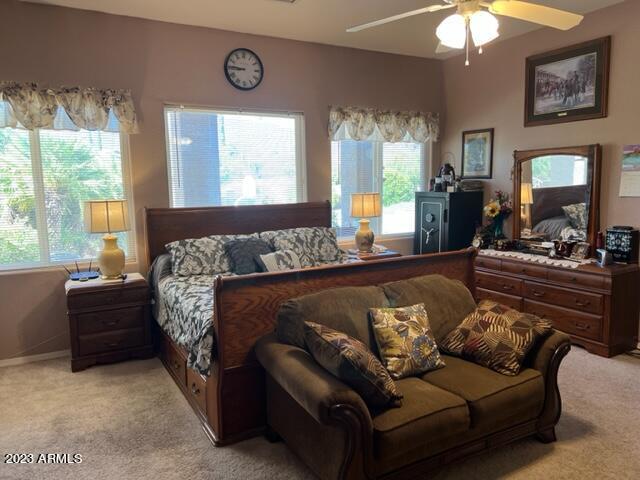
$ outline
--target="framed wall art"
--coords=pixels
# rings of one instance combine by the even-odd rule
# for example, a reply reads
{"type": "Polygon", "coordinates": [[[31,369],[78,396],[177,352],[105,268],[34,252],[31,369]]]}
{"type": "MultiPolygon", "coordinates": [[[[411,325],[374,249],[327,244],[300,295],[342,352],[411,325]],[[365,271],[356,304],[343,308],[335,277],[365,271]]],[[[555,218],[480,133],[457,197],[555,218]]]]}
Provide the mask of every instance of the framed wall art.
{"type": "Polygon", "coordinates": [[[607,117],[609,67],[610,63],[611,36],[528,57],[526,61],[525,111],[525,127],[561,123],[607,117]]]}
{"type": "Polygon", "coordinates": [[[462,158],[461,177],[464,179],[492,179],[493,150],[494,128],[487,129],[464,131],[462,135],[462,158]]]}

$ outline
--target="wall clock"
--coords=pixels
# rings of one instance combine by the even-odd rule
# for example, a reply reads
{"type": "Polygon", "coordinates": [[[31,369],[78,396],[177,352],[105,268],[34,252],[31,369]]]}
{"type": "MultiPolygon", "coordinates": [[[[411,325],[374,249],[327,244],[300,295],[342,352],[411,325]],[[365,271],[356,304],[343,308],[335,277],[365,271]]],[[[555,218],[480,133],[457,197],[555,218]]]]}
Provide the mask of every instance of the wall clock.
{"type": "Polygon", "coordinates": [[[236,88],[242,90],[251,90],[257,87],[262,81],[264,74],[264,67],[259,57],[251,50],[244,48],[239,48],[230,52],[226,58],[224,67],[226,79],[236,88]]]}

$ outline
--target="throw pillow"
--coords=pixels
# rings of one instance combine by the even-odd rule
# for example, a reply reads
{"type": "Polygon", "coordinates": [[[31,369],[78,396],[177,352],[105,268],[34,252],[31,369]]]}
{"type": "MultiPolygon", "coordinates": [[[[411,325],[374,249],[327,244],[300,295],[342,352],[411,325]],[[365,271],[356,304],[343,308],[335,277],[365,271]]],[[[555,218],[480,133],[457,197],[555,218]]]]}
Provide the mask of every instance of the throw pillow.
{"type": "Polygon", "coordinates": [[[400,308],[370,308],[370,313],[375,337],[383,363],[393,379],[399,379],[437,369],[445,366],[437,347],[429,322],[428,316],[423,303],[400,308]]]}
{"type": "Polygon", "coordinates": [[[337,243],[335,229],[324,227],[304,227],[292,229],[263,232],[259,236],[269,243],[276,250],[291,250],[295,252],[300,259],[302,267],[311,267],[323,264],[340,262],[345,260],[346,256],[337,243]]]}
{"type": "Polygon", "coordinates": [[[358,393],[370,408],[383,408],[391,406],[400,406],[402,398],[389,374],[380,362],[367,348],[362,342],[343,333],[322,325],[311,322],[304,322],[305,340],[307,348],[316,361],[323,367],[358,393]]]}
{"type": "Polygon", "coordinates": [[[173,274],[181,276],[200,275],[213,275],[231,271],[231,261],[224,249],[224,244],[232,240],[247,238],[257,238],[257,234],[250,235],[216,235],[195,239],[185,239],[169,243],[165,247],[172,256],[172,266],[173,274]]]}
{"type": "Polygon", "coordinates": [[[580,230],[586,230],[588,222],[587,215],[586,203],[579,203],[561,207],[563,210],[567,219],[573,228],[580,230]]]}
{"type": "Polygon", "coordinates": [[[449,333],[440,345],[441,349],[447,353],[459,356],[494,370],[505,375],[514,376],[519,373],[526,356],[538,339],[545,337],[552,331],[552,324],[548,321],[533,315],[519,312],[490,300],[482,300],[476,310],[467,316],[459,326],[449,333]]]}
{"type": "Polygon", "coordinates": [[[232,271],[239,275],[245,275],[261,271],[261,267],[256,260],[261,255],[272,253],[271,247],[263,240],[259,238],[247,238],[240,239],[232,240],[224,244],[225,253],[230,257],[232,266],[232,271]]]}
{"type": "Polygon", "coordinates": [[[256,257],[257,262],[263,272],[272,272],[302,268],[300,259],[294,250],[282,250],[256,257]]]}

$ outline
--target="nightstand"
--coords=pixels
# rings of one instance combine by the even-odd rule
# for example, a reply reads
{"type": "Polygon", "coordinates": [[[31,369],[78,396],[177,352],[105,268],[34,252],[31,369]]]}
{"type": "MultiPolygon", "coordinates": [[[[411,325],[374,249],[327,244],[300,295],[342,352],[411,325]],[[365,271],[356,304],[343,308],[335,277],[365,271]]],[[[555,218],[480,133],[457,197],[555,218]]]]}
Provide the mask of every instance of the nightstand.
{"type": "Polygon", "coordinates": [[[123,280],[104,280],[98,279],[81,282],[68,280],[65,284],[70,332],[71,350],[72,354],[71,369],[75,372],[96,364],[111,363],[136,358],[148,358],[154,355],[150,324],[150,293],[146,280],[138,273],[132,273],[123,280]]]}
{"type": "Polygon", "coordinates": [[[400,252],[388,249],[388,250],[382,252],[362,253],[357,254],[358,259],[365,261],[377,260],[401,257],[402,255],[400,252]]]}

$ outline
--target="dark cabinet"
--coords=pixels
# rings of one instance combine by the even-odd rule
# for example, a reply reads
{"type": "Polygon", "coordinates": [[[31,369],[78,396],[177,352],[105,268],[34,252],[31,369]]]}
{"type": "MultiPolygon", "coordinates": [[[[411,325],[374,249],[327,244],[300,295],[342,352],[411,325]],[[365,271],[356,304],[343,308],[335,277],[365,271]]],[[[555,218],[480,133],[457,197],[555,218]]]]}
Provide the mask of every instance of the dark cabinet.
{"type": "Polygon", "coordinates": [[[414,254],[434,253],[462,249],[470,246],[477,227],[482,223],[483,192],[479,191],[450,193],[438,192],[416,192],[415,205],[416,218],[415,223],[414,254]]]}

